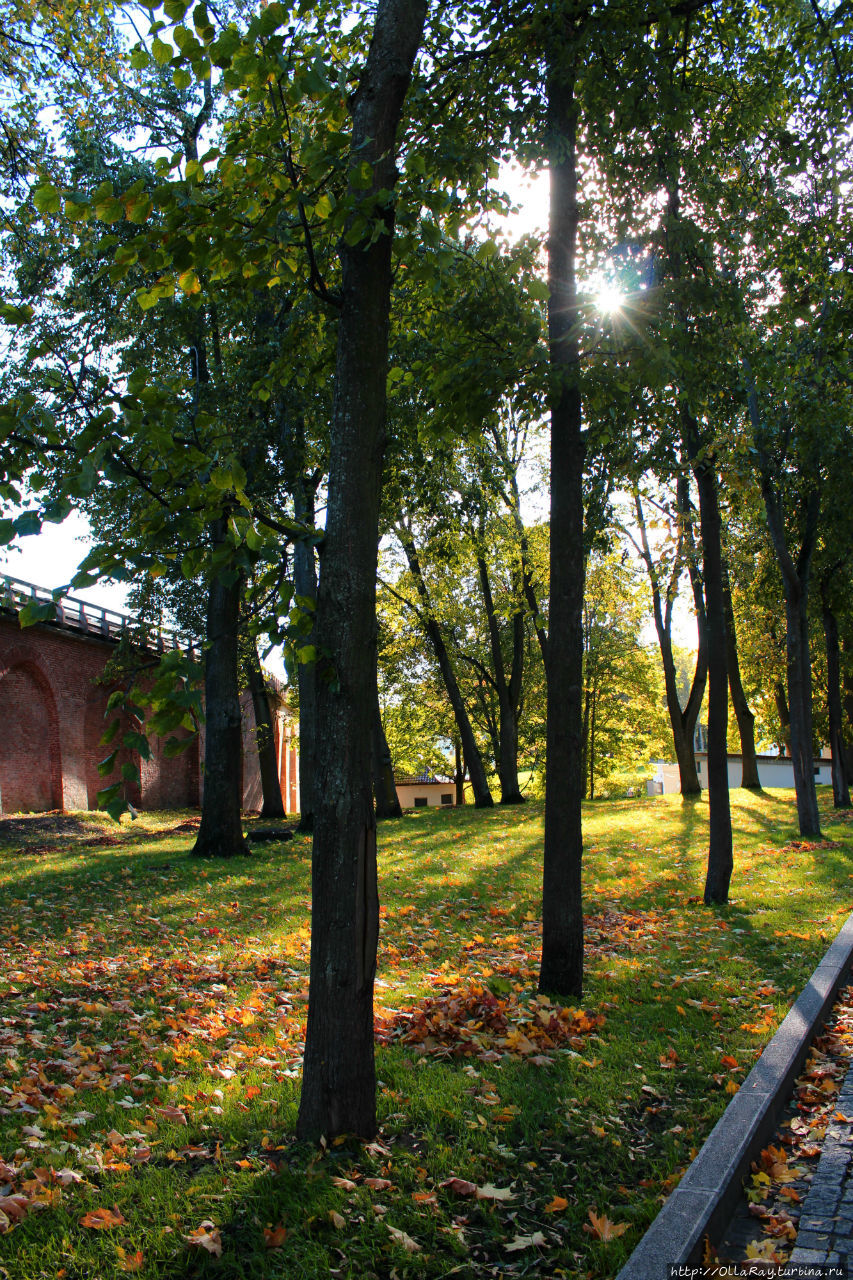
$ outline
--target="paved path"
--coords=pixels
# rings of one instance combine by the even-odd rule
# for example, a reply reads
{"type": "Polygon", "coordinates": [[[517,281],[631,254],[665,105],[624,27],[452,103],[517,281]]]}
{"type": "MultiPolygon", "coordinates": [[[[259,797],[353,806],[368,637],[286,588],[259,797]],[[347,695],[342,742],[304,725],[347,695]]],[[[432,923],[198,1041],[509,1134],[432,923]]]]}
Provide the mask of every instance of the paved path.
{"type": "Polygon", "coordinates": [[[851,1066],[838,1095],[834,1115],[827,1128],[818,1165],[802,1209],[796,1242],[789,1261],[792,1266],[814,1264],[839,1269],[839,1275],[847,1280],[853,1273],[853,1066],[851,1066]]]}

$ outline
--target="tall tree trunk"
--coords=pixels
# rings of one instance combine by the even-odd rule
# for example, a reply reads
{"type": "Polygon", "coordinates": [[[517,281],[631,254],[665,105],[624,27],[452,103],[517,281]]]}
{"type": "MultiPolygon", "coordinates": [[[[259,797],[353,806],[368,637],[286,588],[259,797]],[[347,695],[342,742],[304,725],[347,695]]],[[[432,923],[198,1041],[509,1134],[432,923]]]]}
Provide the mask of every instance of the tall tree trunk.
{"type": "Polygon", "coordinates": [[[827,600],[826,593],[822,591],[822,611],[827,661],[827,696],[830,744],[832,759],[832,779],[834,808],[851,808],[849,788],[844,766],[845,746],[843,731],[843,713],[841,693],[839,630],[835,614],[827,600]]]}
{"type": "Polygon", "coordinates": [[[464,764],[461,743],[458,738],[453,740],[454,749],[455,767],[454,773],[455,791],[455,800],[456,806],[463,806],[465,803],[465,783],[466,769],[464,764]]]}
{"type": "Polygon", "coordinates": [[[722,565],[724,602],[726,630],[726,652],[729,686],[740,737],[742,765],[741,788],[761,790],[755,744],[755,718],[749,706],[742,682],[738,655],[735,622],[727,562],[723,559],[722,565]]]}
{"type": "Polygon", "coordinates": [[[733,846],[729,797],[727,733],[728,723],[728,680],[725,613],[722,565],[722,530],[714,461],[708,454],[708,446],[701,441],[698,423],[686,405],[681,414],[687,452],[698,489],[702,546],[705,617],[708,648],[708,740],[709,848],[704,900],[706,904],[727,902],[733,864],[733,846]]]}
{"type": "Polygon", "coordinates": [[[379,0],[369,52],[351,103],[352,127],[348,195],[367,222],[363,236],[351,245],[345,235],[339,243],[342,277],[330,446],[330,469],[324,553],[317,603],[316,642],[333,678],[317,681],[317,726],[312,873],[312,924],[309,1000],[302,1087],[296,1132],[302,1139],[350,1133],[369,1138],[376,1131],[373,995],[379,922],[375,820],[371,790],[370,747],[376,691],[376,623],[375,608],[380,490],[384,444],[394,209],[392,193],[396,180],[396,133],[425,21],[427,0],[379,0]],[[361,176],[367,164],[372,173],[370,189],[364,191],[361,176]]]}
{"type": "Polygon", "coordinates": [[[378,686],[376,690],[372,749],[373,778],[376,819],[398,818],[402,816],[402,810],[395,784],[392,758],[382,720],[378,686]]]}
{"type": "Polygon", "coordinates": [[[672,629],[673,609],[677,588],[683,565],[681,549],[687,537],[685,522],[691,519],[689,496],[686,477],[678,477],[678,499],[682,520],[680,543],[669,580],[662,592],[659,572],[649,544],[645,518],[638,492],[634,494],[636,515],[641,537],[640,549],[651,585],[654,620],[663,667],[665,695],[679,775],[681,796],[699,795],[701,791],[696,761],[694,738],[696,724],[704,696],[707,674],[707,650],[701,582],[692,555],[692,545],[688,550],[688,565],[697,613],[698,637],[697,655],[691,687],[686,705],[682,710],[678,692],[677,674],[672,645],[672,629]]]}
{"type": "Polygon", "coordinates": [[[783,740],[778,744],[782,755],[790,754],[790,717],[785,682],[777,679],[774,683],[774,697],[782,731],[783,740]]]}
{"type": "Polygon", "coordinates": [[[244,663],[254,712],[256,728],[256,740],[263,799],[261,817],[267,819],[284,819],[286,814],[281,791],[274,730],[268,693],[254,637],[248,637],[244,650],[244,663]]]}
{"type": "Polygon", "coordinates": [[[814,775],[814,749],[812,729],[812,697],[808,621],[808,598],[811,563],[817,538],[820,509],[820,493],[812,487],[802,498],[797,522],[801,533],[800,547],[795,560],[788,543],[783,499],[777,485],[770,456],[764,446],[765,432],[759,411],[758,394],[747,369],[750,382],[747,399],[757,456],[760,482],[770,536],[783,581],[786,617],[787,693],[790,721],[790,746],[794,777],[800,834],[807,837],[820,836],[820,826],[814,775]]]}
{"type": "Polygon", "coordinates": [[[499,716],[497,765],[501,788],[501,805],[525,803],[525,798],[521,795],[518,777],[518,718],[523,672],[524,640],[524,617],[518,608],[511,618],[513,647],[510,677],[506,676],[500,632],[486,562],[482,555],[477,556],[478,573],[488,626],[494,683],[498,698],[499,716]]]}
{"type": "Polygon", "coordinates": [[[416,548],[413,541],[401,523],[398,527],[398,534],[419,595],[423,604],[422,622],[437,662],[454,715],[474,796],[475,808],[493,807],[493,799],[489,788],[481,755],[441,630],[432,613],[427,589],[416,548]]]}
{"type": "Polygon", "coordinates": [[[584,791],[582,702],[583,690],[583,641],[582,618],[585,571],[583,481],[585,450],[582,428],[576,263],[579,210],[576,156],[577,106],[574,99],[575,67],[564,66],[570,34],[553,32],[547,83],[548,151],[550,178],[548,305],[551,441],[550,591],[547,673],[546,786],[543,873],[543,932],[539,990],[579,999],[583,983],[582,825],[581,814],[584,791]]]}
{"type": "MultiPolygon", "coordinates": [[[[205,663],[205,752],[201,820],[192,855],[206,857],[227,857],[249,853],[249,848],[242,831],[242,725],[238,681],[241,581],[235,568],[232,581],[221,575],[214,576],[208,586],[205,663]]],[[[218,519],[211,527],[212,548],[214,552],[225,544],[226,520],[218,519]]]]}
{"type": "MultiPolygon", "coordinates": [[[[298,663],[297,676],[299,703],[299,768],[300,818],[297,830],[301,832],[313,831],[314,818],[314,786],[316,739],[316,706],[317,662],[298,663]]],[[[308,602],[317,602],[317,581],[314,545],[307,539],[297,539],[294,549],[294,593],[308,602]]],[[[305,526],[313,528],[315,524],[315,486],[302,474],[294,487],[294,509],[297,520],[305,526]]],[[[313,630],[305,635],[305,645],[311,645],[314,641],[313,630]]]]}

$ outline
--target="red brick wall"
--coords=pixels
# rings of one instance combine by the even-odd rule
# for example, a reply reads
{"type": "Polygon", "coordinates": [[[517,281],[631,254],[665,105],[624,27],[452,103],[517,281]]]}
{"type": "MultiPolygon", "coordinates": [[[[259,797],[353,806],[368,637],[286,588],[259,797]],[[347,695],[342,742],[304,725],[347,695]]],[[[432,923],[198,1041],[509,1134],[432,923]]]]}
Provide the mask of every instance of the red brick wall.
{"type": "MultiPolygon", "coordinates": [[[[120,766],[127,753],[121,754],[112,775],[101,778],[96,767],[111,751],[98,742],[106,727],[105,712],[110,689],[98,682],[115,647],[110,641],[43,624],[21,630],[15,617],[0,614],[0,813],[56,808],[78,810],[97,807],[96,792],[120,778],[120,766]]],[[[163,755],[163,742],[154,735],[150,737],[151,760],[134,760],[140,769],[141,787],[129,787],[128,797],[137,807],[154,809],[183,808],[199,805],[201,784],[199,761],[203,758],[203,733],[182,755],[169,759],[163,755]]],[[[291,714],[280,708],[273,718],[285,809],[290,813],[298,812],[298,754],[291,714]]],[[[246,810],[259,810],[262,802],[251,698],[243,696],[243,805],[246,810]]]]}
{"type": "MultiPolygon", "coordinates": [[[[95,793],[118,777],[101,778],[96,765],[109,751],[98,744],[105,727],[104,715],[109,689],[97,683],[115,646],[107,641],[43,624],[22,630],[14,616],[0,616],[0,809],[3,813],[50,808],[76,810],[96,807],[95,793]]],[[[198,804],[198,744],[173,761],[163,757],[160,741],[152,737],[152,760],[141,764],[142,790],[133,789],[128,798],[142,807],[186,807],[198,804]]]]}

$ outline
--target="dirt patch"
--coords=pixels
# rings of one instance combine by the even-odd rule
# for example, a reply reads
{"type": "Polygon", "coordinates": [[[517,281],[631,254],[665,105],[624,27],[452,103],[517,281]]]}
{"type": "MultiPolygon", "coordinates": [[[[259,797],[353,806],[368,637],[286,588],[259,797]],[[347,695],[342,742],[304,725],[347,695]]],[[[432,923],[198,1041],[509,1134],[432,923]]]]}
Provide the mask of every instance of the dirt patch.
{"type": "Polygon", "coordinates": [[[0,819],[0,840],[11,839],[30,839],[41,836],[67,836],[80,835],[91,831],[91,826],[78,816],[54,812],[44,814],[20,815],[12,818],[0,819]]]}

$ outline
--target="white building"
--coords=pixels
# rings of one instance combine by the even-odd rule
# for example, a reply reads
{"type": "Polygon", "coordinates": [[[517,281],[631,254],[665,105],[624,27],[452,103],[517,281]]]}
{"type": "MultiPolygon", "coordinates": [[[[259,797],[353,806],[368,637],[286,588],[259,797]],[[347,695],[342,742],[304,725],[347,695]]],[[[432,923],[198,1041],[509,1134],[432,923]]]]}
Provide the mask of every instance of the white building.
{"type": "MultiPolygon", "coordinates": [[[[794,788],[793,763],[791,757],[774,755],[757,755],[759,780],[762,788],[794,788]]],[[[671,794],[680,792],[680,777],[678,764],[654,760],[655,776],[647,782],[648,795],[671,794]]],[[[742,758],[740,754],[728,754],[728,781],[731,788],[740,787],[742,778],[742,758]]],[[[816,784],[831,784],[831,759],[821,758],[813,762],[815,780],[816,784]]],[[[697,771],[701,788],[708,789],[708,771],[707,752],[699,750],[696,754],[697,771]]]]}

